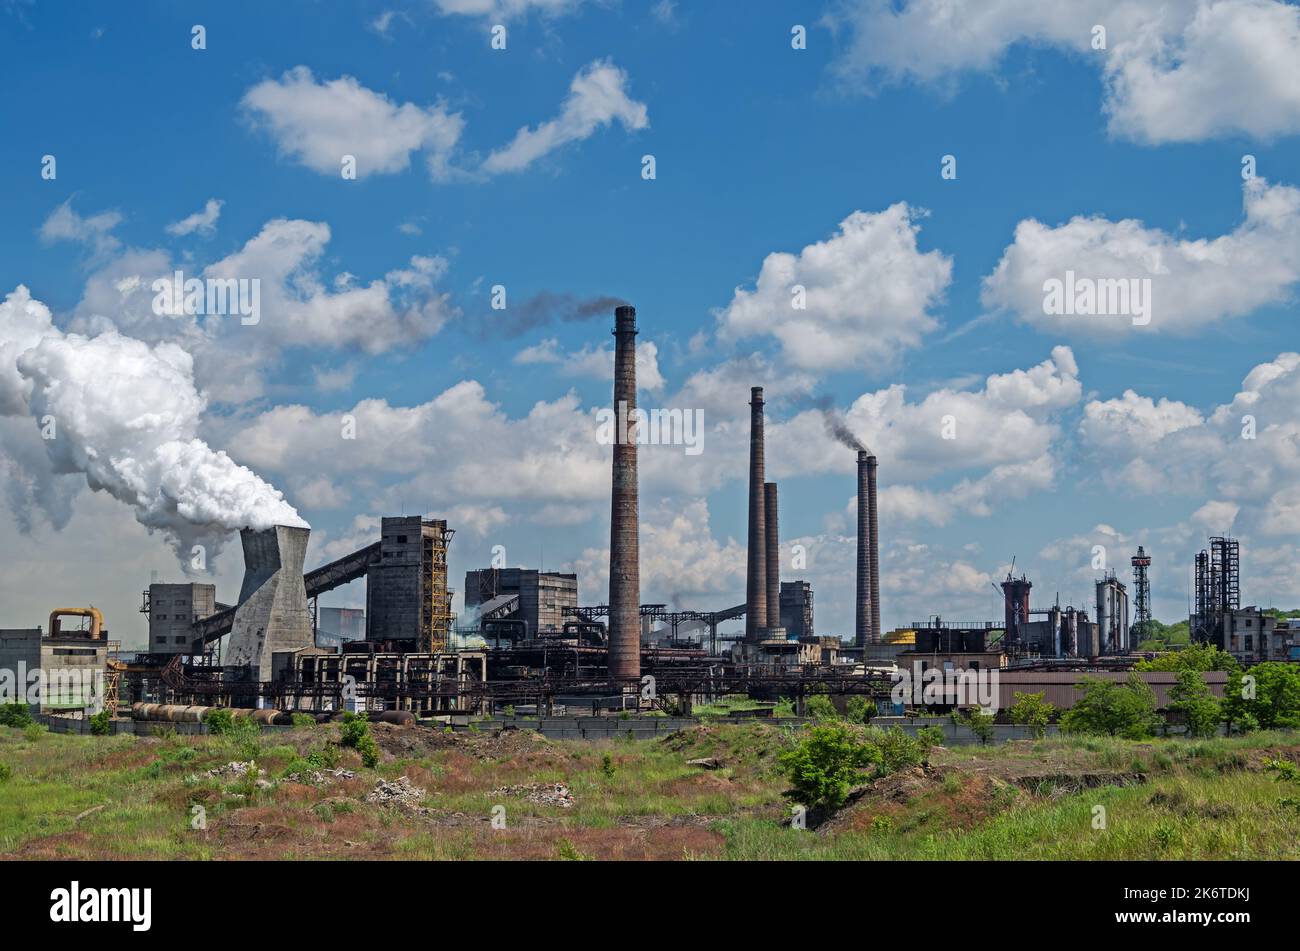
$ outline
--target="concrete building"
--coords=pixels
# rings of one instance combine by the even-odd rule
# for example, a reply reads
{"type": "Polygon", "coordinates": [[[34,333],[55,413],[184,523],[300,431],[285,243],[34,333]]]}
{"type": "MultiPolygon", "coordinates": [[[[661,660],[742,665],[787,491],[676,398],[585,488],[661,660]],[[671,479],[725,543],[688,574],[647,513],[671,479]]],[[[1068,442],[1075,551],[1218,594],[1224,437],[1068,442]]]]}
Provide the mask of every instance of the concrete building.
{"type": "Polygon", "coordinates": [[[145,593],[141,612],[147,616],[149,628],[147,653],[190,654],[195,634],[192,628],[193,622],[212,615],[218,611],[215,585],[203,583],[154,583],[145,593]]]}
{"type": "Polygon", "coordinates": [[[0,630],[0,702],[28,702],[42,713],[80,711],[85,715],[93,715],[103,709],[108,642],[103,635],[93,638],[80,633],[45,637],[40,628],[0,630]]]}
{"type": "Polygon", "coordinates": [[[575,608],[578,604],[577,574],[544,572],[534,569],[510,568],[468,570],[465,582],[465,606],[467,614],[482,618],[523,621],[526,628],[525,635],[531,637],[542,631],[560,631],[566,621],[574,619],[565,613],[565,608],[575,608]]]}
{"type": "Polygon", "coordinates": [[[779,626],[785,630],[787,638],[793,640],[814,636],[813,590],[811,584],[805,581],[780,582],[779,626]]]}
{"type": "Polygon", "coordinates": [[[226,666],[245,668],[247,678],[264,682],[271,680],[273,654],[312,646],[312,628],[303,574],[304,559],[310,530],[304,527],[278,525],[262,531],[244,529],[241,533],[245,572],[224,658],[226,666]]]}
{"type": "Polygon", "coordinates": [[[447,549],[454,532],[447,528],[446,520],[426,520],[420,516],[382,517],[379,559],[367,568],[366,639],[373,641],[408,641],[421,650],[442,650],[451,627],[450,592],[447,583],[447,549]]]}
{"type": "Polygon", "coordinates": [[[1290,645],[1300,643],[1300,631],[1293,631],[1285,625],[1279,633],[1277,620],[1271,616],[1263,614],[1256,606],[1226,610],[1216,618],[1218,626],[1218,643],[1244,665],[1273,660],[1290,660],[1290,645]]]}

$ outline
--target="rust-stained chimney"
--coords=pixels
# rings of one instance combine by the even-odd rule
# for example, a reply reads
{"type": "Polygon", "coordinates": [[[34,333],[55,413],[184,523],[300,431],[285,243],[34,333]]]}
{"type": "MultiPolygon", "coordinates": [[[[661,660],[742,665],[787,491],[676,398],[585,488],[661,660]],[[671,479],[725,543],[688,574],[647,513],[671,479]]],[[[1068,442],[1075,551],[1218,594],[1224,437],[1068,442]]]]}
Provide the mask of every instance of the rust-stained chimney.
{"type": "Polygon", "coordinates": [[[758,641],[767,627],[766,592],[766,548],[764,472],[765,468],[764,439],[764,404],[762,387],[752,387],[751,392],[751,432],[749,486],[749,512],[745,639],[750,642],[758,641]]]}
{"type": "Polygon", "coordinates": [[[613,395],[616,429],[613,451],[611,506],[611,532],[609,578],[609,675],[613,680],[637,680],[640,676],[639,547],[638,534],[638,482],[636,436],[633,420],[636,403],[636,371],[635,362],[636,312],[634,306],[622,305],[615,309],[615,363],[613,395]]]}
{"type": "Polygon", "coordinates": [[[869,495],[869,453],[865,450],[859,450],[857,458],[857,535],[855,637],[855,646],[864,647],[871,638],[871,624],[872,610],[870,580],[871,565],[870,548],[871,533],[869,515],[870,506],[869,495]]]}
{"type": "Polygon", "coordinates": [[[883,635],[880,624],[879,550],[879,538],[877,508],[877,456],[869,455],[867,461],[867,490],[870,579],[870,599],[871,621],[870,633],[873,640],[878,643],[883,642],[883,635]]]}
{"type": "Polygon", "coordinates": [[[778,525],[778,495],[776,482],[766,482],[764,486],[765,520],[765,544],[766,608],[767,630],[774,631],[780,628],[780,555],[778,525]]]}

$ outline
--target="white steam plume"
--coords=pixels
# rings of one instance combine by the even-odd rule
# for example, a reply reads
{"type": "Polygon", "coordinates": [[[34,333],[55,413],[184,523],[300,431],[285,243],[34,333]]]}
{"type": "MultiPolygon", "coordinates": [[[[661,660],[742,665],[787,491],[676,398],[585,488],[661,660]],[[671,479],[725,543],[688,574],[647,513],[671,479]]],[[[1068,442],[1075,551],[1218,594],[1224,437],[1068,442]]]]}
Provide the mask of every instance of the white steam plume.
{"type": "Polygon", "coordinates": [[[213,555],[229,533],[244,527],[263,529],[276,524],[307,525],[278,490],[198,437],[200,418],[207,403],[194,387],[191,355],[172,343],[151,346],[110,330],[92,338],[59,332],[50,322],[48,310],[21,285],[0,306],[0,329],[13,344],[0,349],[0,413],[30,413],[37,421],[52,420],[54,437],[45,441],[47,453],[56,474],[83,473],[89,486],[133,506],[139,523],[164,532],[185,564],[192,545],[203,543],[213,555]]]}

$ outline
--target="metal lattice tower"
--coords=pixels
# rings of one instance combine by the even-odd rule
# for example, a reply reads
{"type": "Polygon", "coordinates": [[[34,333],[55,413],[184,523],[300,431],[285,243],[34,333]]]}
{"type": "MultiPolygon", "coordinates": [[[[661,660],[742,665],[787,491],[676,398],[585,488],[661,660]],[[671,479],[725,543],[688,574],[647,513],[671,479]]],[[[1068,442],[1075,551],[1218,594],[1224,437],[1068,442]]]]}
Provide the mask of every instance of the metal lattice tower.
{"type": "Polygon", "coordinates": [[[1133,627],[1133,640],[1138,643],[1147,638],[1152,619],[1148,570],[1152,560],[1145,552],[1143,546],[1139,546],[1137,553],[1131,559],[1135,585],[1135,615],[1133,627]]]}

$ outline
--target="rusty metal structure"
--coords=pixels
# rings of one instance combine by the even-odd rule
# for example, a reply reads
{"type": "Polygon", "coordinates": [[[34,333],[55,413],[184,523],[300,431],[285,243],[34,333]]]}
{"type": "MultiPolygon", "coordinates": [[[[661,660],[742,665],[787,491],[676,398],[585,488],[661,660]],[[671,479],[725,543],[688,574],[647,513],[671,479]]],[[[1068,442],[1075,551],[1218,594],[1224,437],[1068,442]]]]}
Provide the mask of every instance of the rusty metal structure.
{"type": "Polygon", "coordinates": [[[1009,651],[1014,652],[1022,648],[1025,642],[1024,628],[1030,621],[1030,595],[1032,584],[1023,573],[1018,579],[1010,571],[1001,585],[1004,603],[1005,634],[1004,641],[1009,651]]]}
{"type": "Polygon", "coordinates": [[[1134,575],[1135,597],[1134,618],[1131,629],[1131,637],[1135,645],[1140,645],[1149,635],[1152,619],[1150,586],[1148,571],[1151,564],[1151,558],[1140,544],[1136,554],[1130,559],[1134,575]]]}
{"type": "Polygon", "coordinates": [[[637,405],[636,367],[636,309],[628,304],[615,309],[615,361],[613,398],[616,426],[613,448],[611,498],[611,536],[609,562],[609,677],[620,681],[636,681],[640,676],[638,474],[635,414],[637,405]]]}
{"type": "Polygon", "coordinates": [[[768,625],[767,612],[767,572],[766,563],[767,545],[765,487],[764,405],[763,387],[751,387],[750,453],[749,472],[748,545],[746,582],[746,617],[745,638],[747,642],[755,643],[761,640],[768,625]]]}

